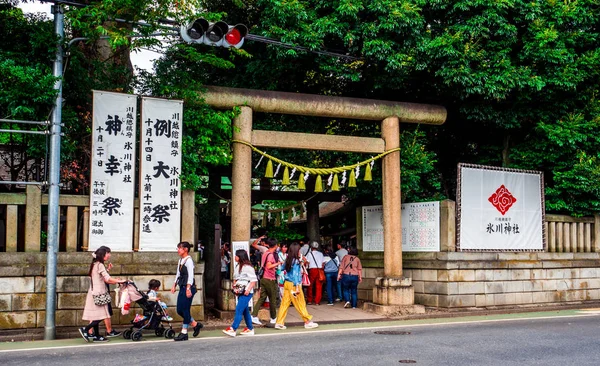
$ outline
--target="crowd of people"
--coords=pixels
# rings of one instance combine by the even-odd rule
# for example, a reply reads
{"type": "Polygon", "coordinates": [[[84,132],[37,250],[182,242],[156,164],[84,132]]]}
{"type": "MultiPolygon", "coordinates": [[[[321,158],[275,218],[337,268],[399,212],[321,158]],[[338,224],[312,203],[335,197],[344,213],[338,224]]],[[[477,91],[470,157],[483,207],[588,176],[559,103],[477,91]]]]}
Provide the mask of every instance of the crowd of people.
{"type": "MultiPolygon", "coordinates": [[[[244,250],[236,252],[234,257],[233,288],[242,287],[249,293],[239,294],[233,324],[222,332],[232,337],[236,336],[242,319],[245,319],[246,327],[238,334],[243,335],[254,334],[254,325],[263,325],[258,316],[258,311],[268,299],[269,304],[270,324],[276,329],[286,329],[285,321],[290,305],[294,307],[304,321],[307,329],[318,327],[307,310],[307,305],[321,305],[325,293],[327,305],[333,306],[335,302],[344,301],[344,308],[356,308],[358,299],[357,292],[358,285],[362,280],[362,266],[356,248],[338,242],[336,248],[328,247],[323,248],[317,241],[308,242],[278,243],[276,239],[261,236],[252,243],[249,258],[244,250]],[[248,307],[255,288],[260,288],[260,296],[251,313],[248,307]]],[[[222,253],[222,264],[232,257],[225,244],[222,253]]]]}
{"type": "MultiPolygon", "coordinates": [[[[234,338],[243,319],[246,325],[239,335],[254,335],[254,325],[263,325],[258,316],[258,311],[268,299],[271,325],[276,329],[286,329],[285,322],[289,308],[292,304],[304,321],[304,327],[310,329],[318,327],[307,310],[307,305],[321,305],[324,291],[328,305],[333,306],[335,302],[344,301],[344,308],[357,308],[357,288],[362,279],[362,267],[356,248],[339,243],[336,248],[328,247],[322,248],[318,241],[285,243],[281,244],[275,239],[262,236],[252,243],[250,253],[242,249],[237,250],[232,257],[229,244],[224,242],[221,252],[221,266],[222,278],[229,278],[230,266],[234,265],[232,286],[236,297],[236,308],[233,323],[222,332],[234,338]],[[256,288],[260,288],[260,296],[256,304],[250,306],[256,288]]],[[[89,271],[90,283],[82,319],[90,323],[78,330],[86,342],[106,342],[108,338],[122,335],[111,327],[112,310],[109,284],[127,284],[127,280],[111,277],[108,272],[112,267],[110,261],[111,249],[103,245],[93,253],[89,271]],[[103,321],[106,328],[106,336],[100,335],[99,326],[103,321]]],[[[176,312],[182,319],[181,331],[173,340],[188,341],[188,329],[192,328],[195,338],[203,326],[191,316],[191,305],[197,290],[194,277],[194,261],[189,254],[192,246],[189,242],[181,242],[176,245],[179,259],[171,293],[178,291],[176,312]]],[[[160,281],[152,279],[148,285],[147,298],[158,303],[162,309],[162,321],[171,321],[166,304],[161,302],[157,292],[160,287],[160,281]]]]}

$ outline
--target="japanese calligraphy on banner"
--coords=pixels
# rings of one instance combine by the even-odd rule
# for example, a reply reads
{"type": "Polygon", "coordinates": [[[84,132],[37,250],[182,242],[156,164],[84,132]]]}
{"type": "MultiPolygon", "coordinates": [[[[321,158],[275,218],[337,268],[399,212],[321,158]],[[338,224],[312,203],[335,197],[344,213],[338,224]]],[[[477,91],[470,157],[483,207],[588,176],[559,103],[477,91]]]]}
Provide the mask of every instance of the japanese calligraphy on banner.
{"type": "MultiPolygon", "coordinates": [[[[401,205],[402,235],[402,252],[436,252],[440,250],[440,211],[439,202],[406,203],[401,205]]],[[[363,234],[363,251],[384,251],[383,228],[383,206],[366,206],[362,208],[363,234]]]]}
{"type": "Polygon", "coordinates": [[[125,94],[100,91],[93,91],[93,131],[91,169],[89,243],[88,247],[91,252],[103,245],[110,247],[112,251],[132,251],[134,215],[134,178],[136,155],[135,143],[136,133],[136,125],[134,121],[137,115],[137,96],[125,94]]]}
{"type": "Polygon", "coordinates": [[[458,234],[457,247],[461,250],[492,251],[544,251],[545,243],[543,230],[544,210],[543,177],[541,172],[481,166],[468,164],[459,164],[458,190],[457,194],[458,208],[458,234]]]}
{"type": "Polygon", "coordinates": [[[139,251],[176,251],[176,244],[180,241],[181,233],[180,225],[181,219],[180,201],[181,195],[180,182],[183,100],[171,100],[142,97],[140,138],[141,142],[140,159],[140,224],[139,251]]]}

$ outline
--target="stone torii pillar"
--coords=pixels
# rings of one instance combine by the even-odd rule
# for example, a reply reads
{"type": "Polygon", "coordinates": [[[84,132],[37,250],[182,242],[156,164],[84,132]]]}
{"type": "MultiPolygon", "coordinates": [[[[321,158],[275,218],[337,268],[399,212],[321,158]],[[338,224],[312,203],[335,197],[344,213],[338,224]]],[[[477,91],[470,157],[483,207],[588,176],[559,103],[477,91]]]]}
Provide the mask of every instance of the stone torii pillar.
{"type": "MultiPolygon", "coordinates": [[[[378,154],[399,147],[399,122],[442,125],[446,118],[446,109],[440,106],[412,103],[314,95],[296,93],[217,87],[207,87],[207,91],[201,95],[207,104],[217,108],[229,108],[240,106],[242,112],[234,121],[233,139],[257,146],[293,149],[305,149],[370,153],[378,154]],[[253,112],[276,113],[357,120],[382,121],[382,139],[373,138],[293,133],[277,131],[252,131],[252,116],[253,112]]],[[[396,151],[383,157],[384,265],[384,277],[376,279],[376,284],[373,290],[375,304],[368,304],[366,308],[381,313],[397,312],[400,306],[404,311],[420,307],[414,305],[414,292],[411,279],[402,277],[401,209],[400,172],[400,152],[396,151]]],[[[234,143],[233,148],[231,241],[248,241],[250,237],[251,215],[251,148],[241,143],[234,143]]]]}
{"type": "MultiPolygon", "coordinates": [[[[399,311],[424,313],[424,306],[414,305],[414,291],[411,278],[403,278],[402,255],[402,228],[400,211],[401,203],[401,186],[400,150],[385,156],[382,160],[382,193],[384,240],[384,277],[376,278],[373,290],[373,303],[366,303],[365,308],[374,312],[384,314],[391,314],[399,311]]],[[[385,151],[400,148],[400,134],[399,119],[395,117],[389,117],[383,120],[381,127],[382,138],[385,143],[385,151]]]]}
{"type": "MultiPolygon", "coordinates": [[[[249,241],[251,233],[251,190],[252,168],[252,151],[250,147],[236,142],[233,146],[232,173],[232,190],[231,241],[249,241]]],[[[240,106],[241,112],[234,120],[233,127],[233,139],[252,143],[252,109],[246,106],[240,106]]]]}

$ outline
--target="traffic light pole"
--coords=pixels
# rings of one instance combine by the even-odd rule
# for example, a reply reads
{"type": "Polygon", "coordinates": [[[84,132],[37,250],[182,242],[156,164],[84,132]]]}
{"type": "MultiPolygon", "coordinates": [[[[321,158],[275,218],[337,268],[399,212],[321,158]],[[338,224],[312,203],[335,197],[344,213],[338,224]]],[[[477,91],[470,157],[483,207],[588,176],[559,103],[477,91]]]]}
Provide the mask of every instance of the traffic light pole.
{"type": "Polygon", "coordinates": [[[46,281],[46,311],[44,340],[50,340],[55,339],[56,334],[55,323],[57,258],[59,229],[59,211],[60,155],[62,110],[63,54],[62,44],[64,37],[64,8],[60,3],[51,7],[54,15],[55,34],[58,35],[56,57],[53,67],[53,75],[56,79],[54,87],[57,93],[54,108],[51,117],[49,180],[48,219],[46,281]]]}

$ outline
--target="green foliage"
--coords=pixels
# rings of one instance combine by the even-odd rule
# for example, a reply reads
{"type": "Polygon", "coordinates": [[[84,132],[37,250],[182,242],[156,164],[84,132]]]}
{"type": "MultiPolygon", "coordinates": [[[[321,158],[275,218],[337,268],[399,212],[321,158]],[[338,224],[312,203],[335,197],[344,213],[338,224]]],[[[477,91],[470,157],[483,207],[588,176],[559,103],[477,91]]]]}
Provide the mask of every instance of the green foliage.
{"type": "Polygon", "coordinates": [[[0,11],[0,45],[0,75],[0,114],[1,118],[32,120],[46,120],[53,104],[55,96],[54,87],[55,79],[52,75],[51,62],[54,55],[56,42],[53,33],[52,23],[38,16],[29,14],[24,15],[19,8],[3,7],[0,11]],[[28,29],[32,32],[23,32],[28,29]]]}
{"type": "Polygon", "coordinates": [[[140,71],[139,90],[143,93],[155,96],[184,99],[185,103],[183,119],[184,127],[184,134],[182,140],[182,184],[185,189],[197,190],[203,183],[201,176],[207,176],[211,166],[229,165],[231,159],[231,121],[239,111],[235,110],[225,111],[217,111],[208,107],[201,99],[200,91],[204,90],[203,82],[206,78],[206,67],[211,67],[217,69],[230,69],[234,64],[211,53],[201,53],[196,47],[187,45],[175,45],[166,52],[165,56],[156,62],[155,73],[140,71]]]}

